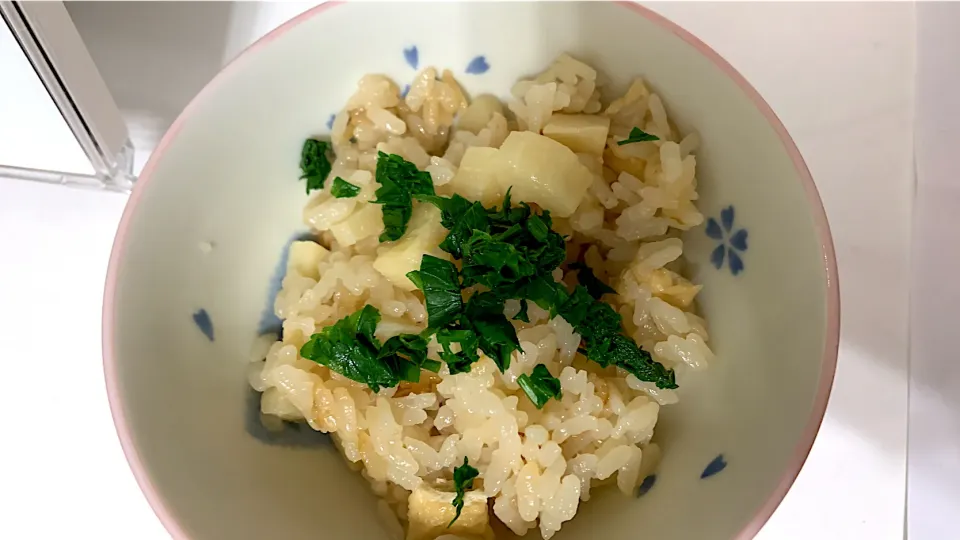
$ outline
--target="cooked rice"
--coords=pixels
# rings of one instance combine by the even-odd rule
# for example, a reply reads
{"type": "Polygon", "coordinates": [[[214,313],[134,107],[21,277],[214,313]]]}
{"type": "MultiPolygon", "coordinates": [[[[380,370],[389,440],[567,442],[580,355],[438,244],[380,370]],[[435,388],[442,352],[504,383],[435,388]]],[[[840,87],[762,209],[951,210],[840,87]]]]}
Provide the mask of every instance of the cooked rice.
{"type": "MultiPolygon", "coordinates": [[[[514,322],[522,347],[504,374],[484,355],[469,373],[450,375],[445,365],[438,375],[425,373],[420,384],[404,383],[377,393],[297,354],[311,335],[369,303],[383,314],[376,336],[382,340],[401,333],[418,333],[426,327],[426,312],[420,292],[388,278],[375,263],[380,249],[381,207],[374,203],[376,151],[398,154],[430,173],[439,194],[447,194],[469,147],[499,147],[511,130],[542,131],[555,114],[588,114],[610,119],[605,146],[577,155],[593,176],[592,184],[570,217],[555,217],[555,229],[571,236],[568,253],[576,255],[586,245],[586,262],[619,293],[605,297],[623,317],[625,330],[659,362],[676,370],[681,384],[686,371],[704,369],[712,360],[704,320],[692,312],[699,287],[681,276],[683,244],[678,234],[704,222],[696,207],[696,134],[681,137],[668,119],[662,99],[637,78],[625,94],[602,109],[597,71],[565,54],[538,77],[516,83],[506,108],[493,96],[480,96],[470,104],[449,71],[423,70],[403,98],[396,83],[380,75],[366,75],[333,124],[332,139],[337,157],[330,178],[339,176],[362,188],[356,199],[332,199],[328,187],[309,199],[303,217],[321,242],[295,242],[275,308],[283,323],[282,341],[262,337],[254,347],[249,384],[262,393],[262,413],[288,421],[306,421],[312,428],[330,434],[352,467],[360,470],[382,501],[377,508],[395,538],[492,538],[489,513],[519,536],[538,526],[543,538],[551,538],[598,486],[611,483],[628,496],[657,465],[660,451],[652,440],[660,406],[677,403],[677,395],[612,367],[603,369],[576,352],[581,338],[566,321],[529,304],[530,323],[514,322]],[[537,410],[516,383],[517,377],[543,362],[561,382],[562,397],[537,410]],[[460,519],[449,530],[452,471],[466,457],[480,472],[460,519]],[[617,146],[635,126],[662,140],[617,146]]],[[[576,284],[576,274],[557,271],[556,278],[576,284]]],[[[515,315],[520,304],[510,300],[505,311],[515,315]]],[[[434,359],[439,347],[434,339],[429,346],[434,359]]],[[[485,194],[460,193],[477,200],[485,194]]]]}

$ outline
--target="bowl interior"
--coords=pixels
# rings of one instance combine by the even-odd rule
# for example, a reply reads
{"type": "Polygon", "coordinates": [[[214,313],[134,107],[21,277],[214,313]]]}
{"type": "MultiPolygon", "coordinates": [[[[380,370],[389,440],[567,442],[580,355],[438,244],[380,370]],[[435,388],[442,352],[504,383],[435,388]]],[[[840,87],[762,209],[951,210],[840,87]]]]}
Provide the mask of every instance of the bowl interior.
{"type": "Polygon", "coordinates": [[[328,118],[342,106],[362,74],[379,71],[404,84],[414,76],[409,50],[416,45],[418,66],[450,67],[469,92],[506,95],[517,78],[539,71],[561,52],[571,52],[610,77],[609,93],[622,92],[632,77],[642,74],[661,95],[681,129],[699,131],[699,208],[714,223],[690,231],[685,240],[694,280],[705,285],[700,299],[718,361],[682,385],[679,404],[663,409],[655,439],[665,451],[654,485],[638,500],[600,491],[555,538],[635,539],[639,531],[663,539],[727,538],[760,526],[799,469],[822,413],[835,358],[836,290],[827,269],[833,262],[823,216],[789,145],[746,89],[711,55],[641,8],[609,3],[527,3],[355,4],[320,7],[265,38],[217,77],[177,121],[146,168],[125,215],[112,260],[105,319],[108,382],[119,428],[138,477],[174,534],[198,538],[387,538],[376,517],[376,503],[364,480],[349,469],[325,435],[291,427],[272,435],[259,425],[258,400],[245,381],[250,344],[265,323],[285,244],[303,230],[300,213],[305,198],[297,164],[303,138],[327,132],[328,118]],[[390,32],[379,29],[383,21],[397,22],[390,32]],[[200,330],[209,321],[212,340],[200,330]]]}

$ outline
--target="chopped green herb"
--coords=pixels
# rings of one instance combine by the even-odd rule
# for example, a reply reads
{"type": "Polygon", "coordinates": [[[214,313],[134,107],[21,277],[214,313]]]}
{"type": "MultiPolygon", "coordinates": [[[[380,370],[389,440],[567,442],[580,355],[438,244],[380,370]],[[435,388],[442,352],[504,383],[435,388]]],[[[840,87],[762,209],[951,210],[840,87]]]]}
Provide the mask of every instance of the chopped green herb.
{"type": "Polygon", "coordinates": [[[557,296],[560,297],[566,296],[558,309],[560,315],[576,329],[586,320],[589,311],[595,301],[583,286],[577,286],[571,295],[564,295],[564,291],[558,291],[557,296]]]}
{"type": "Polygon", "coordinates": [[[526,299],[520,299],[520,310],[512,319],[527,323],[530,323],[528,312],[528,303],[526,299]]]}
{"type": "Polygon", "coordinates": [[[458,217],[449,234],[440,245],[440,248],[458,258],[462,257],[462,247],[468,240],[475,231],[484,231],[489,228],[486,209],[478,202],[472,204],[458,217]]]}
{"type": "Polygon", "coordinates": [[[507,191],[504,197],[504,201],[499,211],[490,210],[490,218],[493,223],[504,228],[523,221],[531,212],[530,206],[523,202],[519,207],[513,207],[511,203],[511,187],[507,191]]]}
{"type": "Polygon", "coordinates": [[[614,365],[632,374],[642,381],[654,382],[658,388],[667,389],[677,388],[675,373],[654,360],[649,353],[638,346],[633,340],[622,334],[617,333],[604,336],[604,340],[598,340],[587,347],[587,357],[603,366],[614,365]]]}
{"type": "Polygon", "coordinates": [[[335,178],[331,188],[331,194],[336,198],[348,198],[355,197],[360,191],[360,187],[350,183],[338,176],[335,178]]]}
{"type": "Polygon", "coordinates": [[[520,279],[532,276],[537,273],[537,268],[510,242],[498,241],[486,233],[475,230],[468,241],[462,245],[463,263],[462,274],[464,287],[480,284],[492,289],[496,289],[502,285],[515,282],[520,279]]]}
{"type": "Polygon", "coordinates": [[[349,379],[368,385],[375,393],[382,387],[394,387],[401,381],[419,382],[421,368],[436,372],[441,368],[439,362],[427,358],[427,342],[424,337],[414,334],[402,334],[391,338],[381,346],[374,334],[380,319],[380,312],[372,306],[368,305],[361,309],[314,334],[300,350],[301,356],[325,366],[349,379]]]}
{"type": "Polygon", "coordinates": [[[456,495],[451,504],[456,508],[456,515],[452,521],[448,525],[448,529],[460,517],[464,504],[465,491],[473,487],[473,480],[479,476],[479,471],[468,464],[468,458],[465,457],[462,465],[455,468],[453,478],[456,495]]]}
{"type": "Polygon", "coordinates": [[[440,357],[446,363],[451,374],[469,372],[473,363],[479,360],[478,350],[479,346],[479,340],[477,334],[471,329],[466,329],[459,327],[447,327],[439,330],[436,335],[437,340],[441,347],[440,357]],[[452,347],[453,342],[459,344],[460,352],[453,352],[452,347]]]}
{"type": "Polygon", "coordinates": [[[577,325],[577,331],[588,342],[600,340],[609,335],[621,332],[621,316],[608,304],[603,302],[595,301],[588,306],[586,318],[577,325]]]}
{"type": "Polygon", "coordinates": [[[301,356],[325,366],[350,379],[367,385],[376,392],[382,387],[391,387],[396,385],[400,379],[396,371],[389,365],[378,358],[379,342],[372,336],[381,315],[375,308],[369,305],[325,328],[313,335],[300,351],[301,356]]]}
{"type": "Polygon", "coordinates": [[[578,271],[578,280],[587,290],[590,295],[595,299],[599,299],[605,294],[614,294],[616,291],[598,278],[596,277],[591,268],[584,263],[576,263],[570,266],[578,271]]]}
{"type": "Polygon", "coordinates": [[[522,374],[518,377],[517,382],[538,409],[542,409],[550,398],[561,399],[561,384],[558,378],[552,376],[544,364],[537,364],[530,375],[522,374]]]}
{"type": "Polygon", "coordinates": [[[660,140],[657,136],[645,132],[636,127],[633,127],[630,132],[628,138],[616,143],[620,146],[631,143],[655,141],[660,140]]]}
{"type": "Polygon", "coordinates": [[[330,174],[332,167],[328,154],[331,148],[330,143],[314,139],[306,139],[303,145],[301,153],[300,167],[302,172],[301,179],[306,179],[306,193],[323,188],[326,178],[330,174]]]}
{"type": "Polygon", "coordinates": [[[584,286],[577,286],[571,294],[567,294],[562,285],[546,278],[541,278],[530,283],[522,292],[541,307],[564,317],[583,338],[584,347],[578,350],[589,359],[605,367],[612,365],[622,368],[643,381],[654,382],[658,388],[676,389],[675,373],[654,360],[649,353],[641,348],[630,338],[622,334],[621,317],[609,304],[593,299],[584,286]]]}
{"type": "Polygon", "coordinates": [[[542,309],[549,311],[551,319],[556,316],[567,295],[566,291],[562,285],[555,282],[551,276],[546,276],[540,275],[531,280],[522,287],[518,292],[519,296],[535,303],[542,309]]]}
{"type": "Polygon", "coordinates": [[[356,317],[350,320],[355,322],[356,333],[364,338],[368,343],[374,347],[379,348],[380,344],[375,335],[376,328],[381,318],[379,311],[373,306],[367,305],[347,318],[356,317]]]}
{"type": "Polygon", "coordinates": [[[639,380],[653,382],[660,388],[676,388],[675,373],[652,359],[649,353],[641,348],[630,338],[622,334],[621,317],[610,305],[600,301],[593,301],[583,306],[591,300],[584,286],[578,286],[561,308],[561,313],[567,321],[571,323],[584,340],[584,352],[586,357],[604,367],[615,365],[636,376],[639,380]],[[578,321],[574,324],[567,316],[578,321]]]}
{"type": "Polygon", "coordinates": [[[505,299],[492,292],[483,292],[472,295],[464,307],[464,316],[461,322],[470,325],[477,335],[479,340],[479,348],[496,363],[502,373],[509,368],[512,352],[520,349],[520,344],[514,327],[503,313],[505,299]]]}
{"type": "Polygon", "coordinates": [[[456,267],[453,263],[428,254],[424,254],[421,261],[420,270],[408,272],[407,276],[415,285],[423,291],[428,317],[429,328],[439,329],[456,320],[463,307],[460,282],[456,267]]]}
{"type": "Polygon", "coordinates": [[[546,242],[550,233],[550,229],[544,219],[539,216],[534,214],[527,219],[526,224],[527,231],[539,242],[546,242]]]}
{"type": "Polygon", "coordinates": [[[401,238],[412,215],[412,199],[409,193],[390,177],[380,179],[378,174],[378,181],[382,186],[375,191],[377,199],[372,202],[383,205],[382,213],[383,217],[384,229],[379,238],[381,242],[397,240],[401,238]]]}
{"type": "Polygon", "coordinates": [[[375,176],[376,180],[381,186],[375,193],[377,198],[372,202],[383,205],[383,216],[384,230],[379,238],[381,242],[397,240],[403,236],[412,214],[413,195],[434,196],[435,194],[431,178],[429,173],[418,170],[415,165],[396,155],[379,152],[375,176]]]}
{"type": "Polygon", "coordinates": [[[422,336],[415,334],[402,334],[390,338],[383,345],[378,354],[378,359],[385,361],[398,374],[400,379],[412,382],[419,382],[421,368],[434,372],[438,372],[440,368],[440,363],[427,358],[427,340],[422,336]]]}

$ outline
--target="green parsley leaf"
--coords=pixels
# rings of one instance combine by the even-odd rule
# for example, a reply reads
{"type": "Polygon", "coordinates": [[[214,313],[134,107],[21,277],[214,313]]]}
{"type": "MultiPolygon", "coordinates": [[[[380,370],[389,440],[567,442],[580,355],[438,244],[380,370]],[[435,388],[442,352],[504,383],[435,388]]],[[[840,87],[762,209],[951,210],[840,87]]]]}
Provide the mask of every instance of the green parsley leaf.
{"type": "Polygon", "coordinates": [[[448,229],[452,229],[461,219],[469,207],[476,204],[461,196],[456,194],[449,198],[436,195],[417,194],[414,199],[432,204],[438,208],[441,212],[441,224],[448,229]]]}
{"type": "Polygon", "coordinates": [[[555,282],[551,276],[539,275],[525,284],[517,293],[520,297],[534,302],[542,309],[549,311],[551,318],[555,317],[558,313],[560,307],[566,299],[567,295],[566,291],[562,284],[555,282]]]}
{"type": "Polygon", "coordinates": [[[350,183],[337,176],[334,180],[331,189],[331,194],[336,198],[348,198],[355,197],[360,191],[360,187],[350,183]]]}
{"type": "Polygon", "coordinates": [[[427,358],[427,340],[419,334],[402,334],[388,339],[378,353],[378,359],[385,361],[397,373],[400,380],[412,382],[419,382],[421,369],[426,369],[435,372],[439,371],[440,363],[427,358]]]}
{"type": "Polygon", "coordinates": [[[598,278],[596,276],[590,267],[583,263],[573,263],[570,268],[578,270],[578,282],[585,287],[590,295],[595,299],[599,299],[605,294],[613,294],[617,292],[598,278]]]}
{"type": "Polygon", "coordinates": [[[479,348],[496,363],[502,373],[509,368],[512,352],[520,349],[520,344],[514,327],[503,313],[504,307],[504,299],[492,292],[482,292],[472,295],[464,307],[464,315],[462,322],[469,324],[476,333],[479,339],[479,348]]]}
{"type": "Polygon", "coordinates": [[[442,349],[440,356],[443,361],[447,363],[450,373],[455,374],[465,372],[469,372],[473,363],[479,360],[478,350],[479,346],[479,338],[473,330],[457,327],[441,328],[436,334],[437,340],[442,349]],[[453,352],[452,347],[453,342],[459,344],[460,352],[453,352]]]}
{"type": "Polygon", "coordinates": [[[488,231],[489,225],[486,210],[480,202],[472,202],[457,194],[449,198],[433,195],[415,195],[416,200],[433,204],[441,211],[441,224],[450,231],[438,247],[451,254],[457,259],[462,258],[461,245],[469,239],[473,230],[488,231]]]}
{"type": "Polygon", "coordinates": [[[381,387],[393,387],[400,381],[397,372],[389,365],[378,358],[379,341],[372,335],[380,318],[380,313],[370,305],[344,318],[314,334],[302,347],[300,353],[303,357],[321,364],[350,379],[367,385],[376,393],[381,387]]]}
{"type": "Polygon", "coordinates": [[[511,187],[507,191],[504,197],[504,201],[499,211],[490,210],[490,221],[497,226],[503,228],[507,228],[512,225],[523,222],[529,216],[531,212],[530,206],[523,202],[519,207],[513,207],[511,203],[511,187]]]}
{"type": "Polygon", "coordinates": [[[332,166],[328,154],[331,149],[330,143],[314,139],[306,139],[303,145],[301,152],[300,167],[302,172],[301,179],[307,179],[306,192],[308,195],[311,191],[323,189],[326,178],[332,170],[332,166]]]}
{"type": "Polygon", "coordinates": [[[382,186],[375,191],[376,199],[372,202],[383,205],[383,213],[384,231],[379,238],[381,242],[397,240],[403,236],[412,214],[413,195],[435,196],[432,180],[429,173],[418,170],[415,165],[397,155],[378,152],[375,180],[382,186]]]}
{"type": "Polygon", "coordinates": [[[618,142],[617,144],[621,146],[627,144],[641,142],[655,141],[660,140],[659,137],[645,132],[634,126],[631,130],[627,139],[618,142]]]}
{"type": "Polygon", "coordinates": [[[601,340],[610,335],[622,332],[622,317],[612,306],[606,303],[598,301],[595,301],[587,307],[587,312],[585,317],[576,327],[578,333],[589,343],[593,341],[601,340]]]}
{"type": "Polygon", "coordinates": [[[364,338],[368,343],[374,347],[379,348],[380,344],[375,335],[376,328],[381,318],[379,311],[373,306],[367,305],[348,317],[351,325],[355,325],[356,333],[364,338]]]}
{"type": "Polygon", "coordinates": [[[391,178],[387,177],[381,179],[378,174],[378,182],[382,185],[374,192],[377,198],[374,203],[383,205],[382,213],[383,217],[384,229],[379,238],[380,242],[393,241],[401,238],[412,215],[412,199],[409,193],[391,178]]]}
{"type": "Polygon", "coordinates": [[[468,240],[474,231],[484,231],[489,228],[487,216],[485,208],[478,201],[466,209],[460,216],[448,235],[440,245],[440,248],[458,258],[462,258],[462,247],[468,240]]]}
{"type": "Polygon", "coordinates": [[[463,260],[462,276],[465,287],[481,284],[491,289],[495,289],[506,283],[513,283],[520,279],[535,275],[538,269],[525,258],[512,243],[496,240],[488,234],[475,229],[469,240],[462,246],[463,260]]]}
{"type": "MultiPolygon", "coordinates": [[[[538,242],[546,242],[551,231],[545,220],[540,216],[533,214],[526,221],[526,229],[538,242]]],[[[544,213],[549,220],[549,213],[545,211],[544,213]]]]}
{"type": "Polygon", "coordinates": [[[642,381],[654,382],[659,389],[673,389],[677,388],[675,373],[654,360],[649,353],[641,348],[631,339],[621,334],[613,334],[606,337],[606,341],[597,342],[593,347],[588,347],[588,357],[602,366],[615,365],[632,374],[642,381]]]}
{"type": "Polygon", "coordinates": [[[584,286],[577,286],[571,294],[565,298],[558,311],[563,318],[577,330],[587,318],[588,313],[595,301],[584,286]]]}
{"type": "Polygon", "coordinates": [[[448,529],[460,517],[464,504],[464,498],[466,490],[471,489],[473,485],[473,480],[479,476],[479,471],[468,464],[468,458],[465,457],[462,465],[455,468],[453,478],[456,495],[451,504],[456,508],[456,515],[452,521],[448,525],[448,529]]]}
{"type": "Polygon", "coordinates": [[[301,356],[325,366],[349,379],[368,385],[375,393],[382,387],[394,387],[401,381],[419,382],[421,369],[438,372],[441,366],[439,362],[427,358],[427,337],[415,334],[402,334],[391,338],[381,346],[374,334],[381,317],[379,311],[372,306],[368,305],[361,309],[314,334],[300,350],[301,356]]]}
{"type": "Polygon", "coordinates": [[[520,311],[512,318],[515,320],[522,321],[520,322],[530,323],[528,312],[528,303],[526,299],[520,299],[520,311]]]}
{"type": "Polygon", "coordinates": [[[541,410],[550,398],[561,399],[561,384],[558,378],[552,376],[544,364],[537,364],[530,375],[522,374],[518,377],[517,382],[537,408],[541,410]]]}
{"type": "Polygon", "coordinates": [[[408,272],[407,276],[415,285],[423,291],[428,317],[428,325],[434,329],[439,329],[456,320],[463,308],[460,282],[456,266],[453,263],[428,254],[424,254],[421,261],[420,270],[408,272]]]}

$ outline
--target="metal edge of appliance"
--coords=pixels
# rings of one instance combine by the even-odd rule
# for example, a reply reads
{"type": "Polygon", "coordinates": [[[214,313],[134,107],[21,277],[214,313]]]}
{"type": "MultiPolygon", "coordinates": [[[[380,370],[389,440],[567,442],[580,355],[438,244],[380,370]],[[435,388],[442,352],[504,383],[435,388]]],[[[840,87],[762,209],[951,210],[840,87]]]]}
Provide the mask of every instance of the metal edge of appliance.
{"type": "Polygon", "coordinates": [[[0,175],[35,181],[124,192],[130,192],[136,177],[132,174],[134,151],[118,109],[74,26],[62,2],[38,2],[0,1],[0,16],[11,31],[96,172],[94,176],[48,170],[40,170],[0,165],[0,175]]]}

